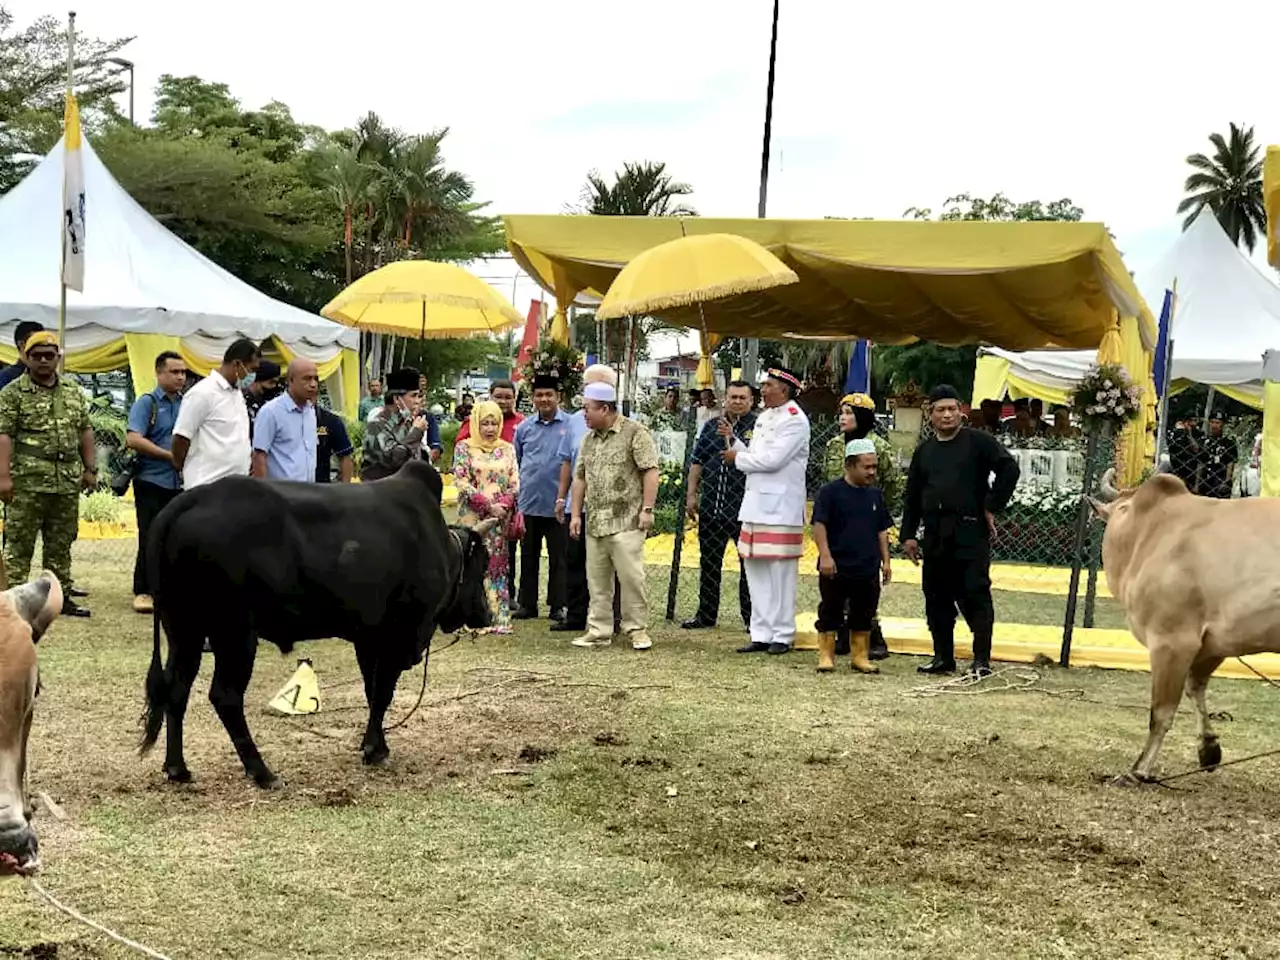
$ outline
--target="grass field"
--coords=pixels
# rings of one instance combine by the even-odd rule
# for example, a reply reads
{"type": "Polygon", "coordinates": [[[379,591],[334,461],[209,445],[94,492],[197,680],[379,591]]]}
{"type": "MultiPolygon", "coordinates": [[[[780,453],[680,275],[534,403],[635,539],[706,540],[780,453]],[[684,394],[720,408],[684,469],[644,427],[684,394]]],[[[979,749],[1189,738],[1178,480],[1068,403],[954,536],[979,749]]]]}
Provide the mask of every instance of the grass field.
{"type": "MultiPolygon", "coordinates": [[[[1130,765],[1145,736],[1145,675],[1047,670],[1036,692],[917,698],[916,660],[892,657],[882,677],[815,676],[811,653],[775,658],[733,656],[740,634],[656,630],[654,651],[578,650],[536,623],[511,638],[467,641],[437,653],[423,710],[390,735],[390,767],[366,771],[356,751],[364,716],[351,649],[339,641],[310,645],[325,696],[324,712],[304,719],[268,716],[262,707],[293,670],[293,662],[263,648],[250,695],[250,722],[266,757],[287,784],[266,795],[246,781],[207,700],[207,661],[189,710],[187,758],[198,782],[178,789],[162,782],[159,754],[140,760],[135,751],[150,622],[127,612],[127,564],[106,561],[103,545],[81,544],[76,555],[95,610],[92,622],[59,621],[41,646],[43,689],[32,741],[32,786],[62,804],[67,820],[39,817],[47,888],[96,919],[174,958],[624,957],[1255,958],[1280,956],[1280,794],[1273,789],[1278,761],[1264,760],[1181,781],[1186,790],[1123,790],[1100,782],[1130,765]]],[[[0,882],[0,957],[114,958],[132,955],[54,913],[17,880],[0,882]]],[[[1254,682],[1214,682],[1210,706],[1235,718],[1219,725],[1227,759],[1268,748],[1280,692],[1254,682]]],[[[1192,716],[1185,709],[1165,747],[1166,770],[1195,766],[1192,716]]],[[[902,586],[886,597],[886,612],[918,616],[918,597],[902,586]]],[[[418,695],[420,672],[404,678],[391,718],[403,717],[418,695]]],[[[997,597],[1002,615],[1030,616],[1037,598],[997,597]]]]}

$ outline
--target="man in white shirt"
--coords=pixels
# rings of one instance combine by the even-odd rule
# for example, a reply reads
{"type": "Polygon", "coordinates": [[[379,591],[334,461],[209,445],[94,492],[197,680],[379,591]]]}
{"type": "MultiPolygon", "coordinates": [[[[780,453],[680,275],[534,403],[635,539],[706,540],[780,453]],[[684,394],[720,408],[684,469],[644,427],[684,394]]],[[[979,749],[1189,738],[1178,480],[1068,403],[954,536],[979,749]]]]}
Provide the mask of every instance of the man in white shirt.
{"type": "Polygon", "coordinates": [[[238,387],[238,382],[256,371],[261,355],[259,347],[250,339],[238,339],[227,349],[220,367],[186,392],[174,429],[171,452],[174,467],[182,473],[184,489],[205,485],[227,476],[247,476],[250,472],[251,452],[249,418],[243,395],[238,387]]]}

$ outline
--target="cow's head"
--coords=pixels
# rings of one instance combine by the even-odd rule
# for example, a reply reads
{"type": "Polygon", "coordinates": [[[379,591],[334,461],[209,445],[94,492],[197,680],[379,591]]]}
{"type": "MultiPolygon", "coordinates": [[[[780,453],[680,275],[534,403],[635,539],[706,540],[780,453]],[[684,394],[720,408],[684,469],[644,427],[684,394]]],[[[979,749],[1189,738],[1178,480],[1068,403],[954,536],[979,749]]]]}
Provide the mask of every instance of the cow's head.
{"type": "Polygon", "coordinates": [[[1109,579],[1122,576],[1135,544],[1152,511],[1176,497],[1191,496],[1182,480],[1175,475],[1165,471],[1167,464],[1161,464],[1157,472],[1136,488],[1119,492],[1114,485],[1115,469],[1108,469],[1100,479],[1098,496],[1088,500],[1092,512],[1107,523],[1103,544],[1103,562],[1109,579]]]}
{"type": "Polygon", "coordinates": [[[26,754],[38,685],[37,661],[35,644],[62,611],[63,599],[61,587],[54,575],[46,571],[38,579],[0,594],[0,875],[33,873],[39,866],[37,838],[31,826],[32,810],[27,787],[26,754]]]}
{"type": "Polygon", "coordinates": [[[449,600],[438,617],[438,628],[443,633],[453,633],[466,627],[475,630],[485,629],[491,625],[492,617],[485,589],[485,580],[489,571],[490,557],[484,542],[485,537],[499,522],[492,517],[472,528],[457,526],[449,528],[452,549],[456,552],[448,565],[451,570],[457,570],[457,578],[449,587],[449,600]]]}

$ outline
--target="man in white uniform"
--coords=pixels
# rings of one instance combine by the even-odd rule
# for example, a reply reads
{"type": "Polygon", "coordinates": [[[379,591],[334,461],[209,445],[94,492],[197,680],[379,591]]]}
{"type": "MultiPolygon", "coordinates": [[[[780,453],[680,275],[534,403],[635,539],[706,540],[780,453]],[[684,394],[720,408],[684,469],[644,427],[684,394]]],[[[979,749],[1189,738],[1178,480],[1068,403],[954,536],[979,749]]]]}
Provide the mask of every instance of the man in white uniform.
{"type": "MultiPolygon", "coordinates": [[[[800,378],[783,368],[770,368],[761,390],[765,408],[756,421],[749,447],[735,436],[723,459],[747,475],[745,494],[739,516],[742,525],[738,549],[744,565],[752,602],[751,642],[737,650],[741,653],[787,654],[791,649],[795,634],[796,592],[799,560],[802,554],[810,421],[794,400],[801,388],[800,378]]],[[[733,436],[727,422],[722,420],[718,431],[727,438],[733,436]]]]}

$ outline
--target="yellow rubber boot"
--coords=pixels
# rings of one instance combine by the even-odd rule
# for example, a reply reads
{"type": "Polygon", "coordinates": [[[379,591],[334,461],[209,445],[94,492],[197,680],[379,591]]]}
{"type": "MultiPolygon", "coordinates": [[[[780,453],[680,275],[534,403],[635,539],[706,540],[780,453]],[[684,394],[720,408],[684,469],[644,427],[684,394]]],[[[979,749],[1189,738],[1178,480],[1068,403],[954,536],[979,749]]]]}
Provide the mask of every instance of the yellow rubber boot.
{"type": "Polygon", "coordinates": [[[851,633],[850,639],[851,653],[851,665],[853,670],[865,674],[879,674],[879,668],[869,660],[870,632],[851,633]]]}
{"type": "Polygon", "coordinates": [[[818,638],[819,659],[817,668],[817,672],[832,672],[835,668],[835,656],[836,634],[832,632],[821,632],[818,638]]]}

